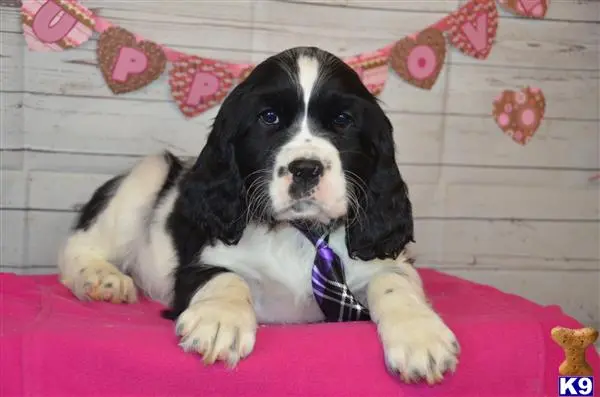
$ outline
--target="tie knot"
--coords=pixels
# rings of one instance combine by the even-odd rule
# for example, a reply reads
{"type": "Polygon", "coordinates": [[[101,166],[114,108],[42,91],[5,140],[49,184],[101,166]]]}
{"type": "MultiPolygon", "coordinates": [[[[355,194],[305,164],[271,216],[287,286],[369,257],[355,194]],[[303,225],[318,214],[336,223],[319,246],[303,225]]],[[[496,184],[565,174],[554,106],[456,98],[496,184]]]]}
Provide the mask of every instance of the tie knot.
{"type": "Polygon", "coordinates": [[[323,241],[319,240],[317,243],[316,248],[319,256],[329,262],[333,261],[335,255],[333,251],[328,245],[328,244],[323,241]]]}
{"type": "Polygon", "coordinates": [[[316,231],[310,228],[303,224],[297,223],[292,223],[292,225],[306,237],[313,244],[314,244],[317,249],[322,246],[327,246],[328,241],[329,237],[329,233],[321,231],[316,231]]]}

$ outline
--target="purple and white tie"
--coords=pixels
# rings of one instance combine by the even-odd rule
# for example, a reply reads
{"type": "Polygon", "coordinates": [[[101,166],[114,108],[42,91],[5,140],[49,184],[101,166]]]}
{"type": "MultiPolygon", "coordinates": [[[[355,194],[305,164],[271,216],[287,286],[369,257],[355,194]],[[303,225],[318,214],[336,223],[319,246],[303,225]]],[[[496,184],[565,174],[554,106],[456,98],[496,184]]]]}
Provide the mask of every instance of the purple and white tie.
{"type": "Polygon", "coordinates": [[[332,322],[353,321],[364,321],[370,319],[369,311],[354,296],[349,289],[345,281],[344,268],[341,260],[328,244],[329,235],[321,236],[317,235],[313,232],[299,225],[295,225],[297,229],[315,245],[317,251],[312,270],[312,285],[314,295],[325,317],[326,321],[332,322]]]}

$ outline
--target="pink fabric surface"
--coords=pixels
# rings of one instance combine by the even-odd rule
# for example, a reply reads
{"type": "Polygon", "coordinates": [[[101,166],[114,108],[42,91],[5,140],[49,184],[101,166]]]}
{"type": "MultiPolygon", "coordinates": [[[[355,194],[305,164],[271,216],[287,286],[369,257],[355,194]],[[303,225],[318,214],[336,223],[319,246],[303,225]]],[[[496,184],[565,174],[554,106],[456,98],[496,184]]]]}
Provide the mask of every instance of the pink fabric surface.
{"type": "MultiPolygon", "coordinates": [[[[197,355],[183,353],[177,345],[172,323],[159,317],[160,305],[146,300],[130,306],[78,301],[52,276],[25,277],[8,274],[0,274],[2,327],[0,333],[0,396],[304,396],[376,397],[381,396],[519,396],[557,396],[557,368],[563,357],[562,350],[550,339],[549,332],[553,326],[580,327],[579,323],[562,313],[558,307],[543,307],[516,296],[430,270],[420,270],[434,306],[457,335],[462,347],[461,360],[456,373],[436,387],[403,384],[386,373],[383,356],[374,325],[366,323],[265,326],[259,329],[254,352],[234,370],[225,369],[222,365],[204,366],[197,355]]],[[[588,358],[597,375],[599,362],[597,353],[588,348],[588,358]]]]}

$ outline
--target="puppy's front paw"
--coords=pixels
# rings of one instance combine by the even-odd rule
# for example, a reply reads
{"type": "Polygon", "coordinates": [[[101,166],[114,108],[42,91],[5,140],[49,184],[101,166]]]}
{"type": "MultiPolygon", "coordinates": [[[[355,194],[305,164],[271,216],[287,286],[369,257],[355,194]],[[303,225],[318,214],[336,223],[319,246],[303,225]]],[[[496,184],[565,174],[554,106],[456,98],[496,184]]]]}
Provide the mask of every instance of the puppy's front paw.
{"type": "Polygon", "coordinates": [[[245,357],[253,350],[257,326],[255,315],[250,302],[213,299],[208,299],[191,304],[179,317],[176,324],[176,332],[181,339],[180,346],[186,351],[195,351],[202,355],[205,364],[212,364],[218,360],[225,361],[229,366],[234,367],[240,359],[245,357]]]}
{"type": "Polygon", "coordinates": [[[113,303],[134,303],[137,299],[136,289],[132,278],[122,273],[113,265],[107,262],[101,261],[91,261],[88,266],[81,269],[74,278],[70,279],[63,278],[61,281],[65,285],[81,300],[109,301],[113,303]]]}
{"type": "Polygon", "coordinates": [[[437,315],[433,314],[426,317],[407,319],[400,315],[389,314],[378,323],[379,334],[383,345],[387,367],[392,374],[400,376],[403,381],[410,383],[426,380],[430,385],[441,381],[446,371],[454,372],[458,361],[459,345],[454,334],[437,315]]]}

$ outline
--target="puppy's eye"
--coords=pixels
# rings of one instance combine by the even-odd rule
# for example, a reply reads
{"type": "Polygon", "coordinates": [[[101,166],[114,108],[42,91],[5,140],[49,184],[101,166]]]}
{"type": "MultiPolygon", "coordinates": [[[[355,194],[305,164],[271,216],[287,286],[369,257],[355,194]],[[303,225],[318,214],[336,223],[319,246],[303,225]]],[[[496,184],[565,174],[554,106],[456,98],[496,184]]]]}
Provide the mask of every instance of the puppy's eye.
{"type": "Polygon", "coordinates": [[[276,112],[270,109],[265,111],[264,111],[259,114],[259,119],[264,123],[268,125],[274,125],[279,123],[279,117],[276,112]]]}
{"type": "Polygon", "coordinates": [[[340,128],[344,128],[348,127],[354,123],[354,121],[350,115],[347,113],[343,112],[337,115],[336,115],[332,121],[334,126],[340,128]]]}

